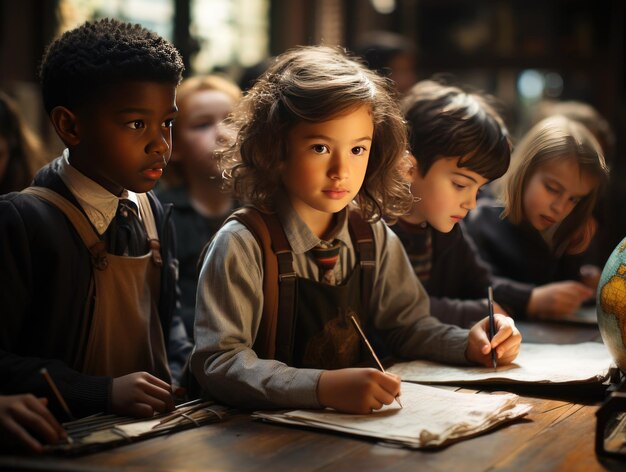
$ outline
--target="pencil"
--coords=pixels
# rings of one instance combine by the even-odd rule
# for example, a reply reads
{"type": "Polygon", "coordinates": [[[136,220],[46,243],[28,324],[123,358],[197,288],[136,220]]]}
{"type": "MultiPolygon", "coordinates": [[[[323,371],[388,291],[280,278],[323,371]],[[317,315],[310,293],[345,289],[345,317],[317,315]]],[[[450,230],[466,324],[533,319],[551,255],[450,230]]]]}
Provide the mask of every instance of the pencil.
{"type": "MultiPolygon", "coordinates": [[[[377,365],[380,371],[384,373],[386,372],[383,366],[364,333],[354,315],[351,315],[351,320],[355,327],[359,335],[368,349],[370,353],[377,365]]],[[[400,401],[399,396],[396,396],[395,399],[399,406],[403,409],[403,406],[400,401]]]]}
{"type": "MultiPolygon", "coordinates": [[[[495,334],[495,326],[493,302],[493,290],[490,285],[488,288],[488,298],[489,320],[489,341],[491,341],[495,334]]],[[[494,370],[497,369],[497,365],[496,352],[492,347],[491,351],[492,365],[494,370]]]]}
{"type": "Polygon", "coordinates": [[[75,419],[70,410],[68,406],[46,368],[42,368],[40,371],[44,378],[47,382],[56,398],[67,415],[72,422],[75,419]]]}

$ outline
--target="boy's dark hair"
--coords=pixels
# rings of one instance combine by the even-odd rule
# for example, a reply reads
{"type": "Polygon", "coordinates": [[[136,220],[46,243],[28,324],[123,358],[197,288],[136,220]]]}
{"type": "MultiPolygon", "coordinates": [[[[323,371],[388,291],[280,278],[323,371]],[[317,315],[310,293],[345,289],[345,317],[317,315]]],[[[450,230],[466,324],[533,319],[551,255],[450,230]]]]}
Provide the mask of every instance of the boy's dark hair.
{"type": "Polygon", "coordinates": [[[387,31],[371,31],[360,37],[355,46],[355,53],[362,58],[370,69],[378,72],[385,76],[390,76],[390,71],[389,66],[393,58],[399,55],[415,56],[416,52],[415,46],[406,38],[398,34],[387,31]]]}
{"type": "Polygon", "coordinates": [[[227,187],[231,187],[241,201],[253,204],[261,209],[270,211],[274,208],[276,193],[282,186],[280,171],[287,154],[287,137],[292,127],[301,122],[320,122],[360,106],[370,106],[374,128],[373,141],[366,175],[357,199],[364,217],[373,221],[384,216],[393,219],[407,212],[412,200],[398,170],[398,163],[403,157],[407,145],[406,130],[400,110],[393,96],[391,83],[339,49],[323,46],[304,46],[282,53],[250,90],[227,122],[233,130],[233,142],[221,155],[221,162],[227,187]]]}
{"type": "Polygon", "coordinates": [[[138,24],[127,23],[108,18],[92,22],[87,22],[76,28],[66,32],[59,38],[49,44],[43,56],[39,72],[43,95],[44,106],[48,114],[57,106],[72,108],[97,100],[102,90],[124,81],[135,80],[152,81],[179,84],[184,68],[180,54],[174,46],[163,38],[138,24]]]}
{"type": "Polygon", "coordinates": [[[445,85],[431,80],[425,80],[416,84],[402,101],[402,107],[409,130],[410,151],[416,158],[420,175],[425,175],[436,160],[445,157],[461,157],[457,166],[467,168],[490,180],[502,177],[510,165],[511,143],[507,129],[501,117],[492,105],[493,99],[488,96],[467,92],[458,87],[445,85]]]}

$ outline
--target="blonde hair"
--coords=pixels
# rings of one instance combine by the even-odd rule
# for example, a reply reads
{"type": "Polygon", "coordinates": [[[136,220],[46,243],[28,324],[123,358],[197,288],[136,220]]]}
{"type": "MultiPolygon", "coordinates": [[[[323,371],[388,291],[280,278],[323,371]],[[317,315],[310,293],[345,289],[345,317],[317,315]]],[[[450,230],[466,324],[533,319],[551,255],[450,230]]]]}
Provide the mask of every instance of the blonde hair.
{"type": "Polygon", "coordinates": [[[598,110],[589,104],[584,102],[574,100],[564,101],[544,100],[538,104],[535,113],[535,119],[533,124],[549,116],[556,115],[561,115],[581,123],[587,127],[598,141],[603,151],[606,162],[611,162],[615,147],[615,136],[609,122],[600,114],[598,110]]]}
{"type": "Polygon", "coordinates": [[[191,94],[200,91],[211,90],[219,91],[230,97],[235,104],[239,102],[242,96],[240,88],[231,80],[215,74],[210,75],[194,76],[183,80],[177,89],[177,103],[180,104],[191,94]]]}
{"type": "Polygon", "coordinates": [[[530,129],[513,152],[510,169],[503,178],[500,192],[504,205],[502,217],[517,225],[525,220],[523,196],[529,182],[538,169],[547,164],[558,160],[575,159],[581,172],[594,177],[597,183],[590,192],[580,200],[569,215],[561,222],[553,238],[553,247],[558,248],[579,228],[586,222],[591,215],[600,190],[608,180],[608,169],[599,143],[590,131],[581,123],[559,115],[545,118],[530,129]]]}
{"type": "Polygon", "coordinates": [[[342,49],[323,46],[301,46],[281,54],[249,91],[231,117],[230,124],[233,131],[233,142],[220,156],[226,184],[241,201],[252,204],[266,211],[273,211],[277,191],[282,188],[281,167],[287,156],[287,138],[292,127],[301,122],[322,122],[338,114],[363,105],[370,107],[374,126],[374,134],[368,166],[363,184],[356,198],[364,218],[372,222],[386,216],[391,220],[409,211],[411,197],[400,175],[398,162],[402,159],[407,148],[406,128],[401,113],[393,95],[391,82],[371,71],[357,59],[351,57],[342,49]]]}
{"type": "MultiPolygon", "coordinates": [[[[221,92],[231,99],[235,107],[242,98],[241,89],[231,80],[219,75],[213,74],[209,75],[194,76],[183,80],[177,89],[177,104],[182,113],[185,108],[185,103],[186,99],[197,92],[208,91],[216,91],[221,92]]],[[[171,160],[168,165],[167,170],[162,179],[164,185],[170,187],[184,184],[185,180],[182,168],[179,162],[171,160]]],[[[177,134],[177,129],[175,123],[173,129],[173,146],[176,146],[177,134]]]]}

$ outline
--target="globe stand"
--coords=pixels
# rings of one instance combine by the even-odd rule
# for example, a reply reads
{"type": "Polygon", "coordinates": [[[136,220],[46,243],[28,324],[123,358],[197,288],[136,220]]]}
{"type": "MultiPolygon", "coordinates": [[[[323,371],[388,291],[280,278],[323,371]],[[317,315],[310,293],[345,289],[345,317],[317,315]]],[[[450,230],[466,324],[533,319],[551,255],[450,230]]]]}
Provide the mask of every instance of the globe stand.
{"type": "Polygon", "coordinates": [[[595,448],[596,454],[602,456],[616,458],[622,460],[626,460],[626,377],[623,372],[619,371],[619,377],[618,381],[611,384],[607,390],[607,397],[596,413],[597,419],[596,429],[595,448]]]}

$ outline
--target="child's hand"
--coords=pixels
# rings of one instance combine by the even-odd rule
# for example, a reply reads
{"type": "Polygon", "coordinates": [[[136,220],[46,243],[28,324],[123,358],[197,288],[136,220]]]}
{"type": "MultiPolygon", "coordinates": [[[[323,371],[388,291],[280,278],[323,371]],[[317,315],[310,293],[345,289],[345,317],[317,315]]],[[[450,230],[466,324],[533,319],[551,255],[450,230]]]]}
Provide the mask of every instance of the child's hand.
{"type": "Polygon", "coordinates": [[[42,451],[42,443],[55,443],[67,437],[67,434],[47,408],[47,398],[37,398],[30,394],[10,396],[0,396],[0,436],[4,442],[7,437],[9,442],[17,442],[25,446],[33,452],[38,453],[42,451]]]}
{"type": "Polygon", "coordinates": [[[348,368],[344,369],[325,371],[321,374],[318,385],[318,402],[325,407],[329,407],[341,412],[355,414],[367,414],[379,409],[384,405],[392,403],[396,396],[400,394],[400,378],[394,374],[384,373],[372,368],[348,368]]]}
{"type": "Polygon", "coordinates": [[[490,343],[488,338],[489,324],[489,318],[487,317],[475,324],[470,331],[468,341],[468,345],[466,353],[466,357],[469,361],[478,363],[486,366],[491,367],[492,363],[491,358],[491,350],[496,348],[496,356],[498,365],[510,364],[517,356],[519,352],[522,337],[515,325],[513,319],[497,312],[494,317],[496,332],[490,343]]]}
{"type": "Polygon", "coordinates": [[[595,291],[596,291],[601,277],[602,269],[594,265],[590,264],[586,264],[581,266],[580,270],[581,282],[588,287],[595,291]]]}
{"type": "Polygon", "coordinates": [[[569,316],[578,310],[582,302],[594,295],[595,291],[580,282],[572,281],[553,282],[552,283],[537,287],[532,290],[527,309],[528,315],[535,318],[569,316]]]}
{"type": "Polygon", "coordinates": [[[163,412],[170,411],[174,409],[171,386],[165,382],[152,375],[145,372],[137,372],[113,379],[112,400],[112,411],[120,415],[142,417],[151,417],[155,412],[163,412]]]}

